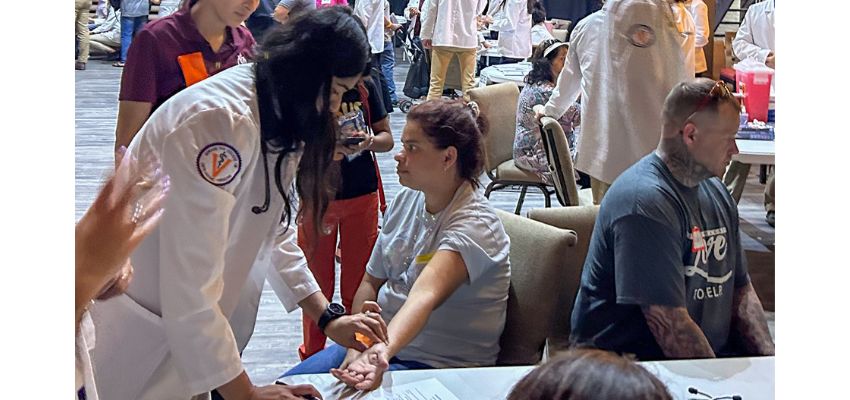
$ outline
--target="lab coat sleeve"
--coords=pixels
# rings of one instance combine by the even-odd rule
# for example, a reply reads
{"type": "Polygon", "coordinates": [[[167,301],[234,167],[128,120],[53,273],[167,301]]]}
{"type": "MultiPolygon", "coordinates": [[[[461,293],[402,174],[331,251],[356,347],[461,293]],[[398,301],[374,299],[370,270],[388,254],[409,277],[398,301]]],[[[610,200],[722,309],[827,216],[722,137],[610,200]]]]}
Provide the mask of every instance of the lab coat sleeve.
{"type": "Polygon", "coordinates": [[[734,39],[732,44],[734,53],[738,59],[743,60],[753,58],[761,62],[765,62],[767,57],[771,53],[771,49],[762,48],[754,44],[752,20],[754,16],[755,7],[751,7],[747,12],[734,39]]]}
{"type": "Polygon", "coordinates": [[[224,288],[223,274],[229,231],[229,218],[236,201],[232,191],[239,183],[244,170],[238,171],[231,182],[223,186],[215,186],[201,176],[198,162],[200,154],[211,144],[221,142],[228,144],[239,153],[243,162],[256,151],[256,144],[247,139],[256,134],[255,124],[246,117],[227,110],[213,109],[197,113],[171,131],[162,144],[160,161],[164,172],[170,176],[171,182],[169,195],[164,204],[165,213],[160,224],[159,256],[160,260],[160,293],[162,320],[170,350],[180,378],[194,395],[205,393],[232,380],[243,371],[236,341],[228,321],[219,306],[224,288]]]}
{"type": "Polygon", "coordinates": [[[267,277],[269,283],[281,301],[287,312],[291,312],[298,307],[298,303],[310,295],[321,290],[309,268],[304,254],[297,244],[297,231],[294,225],[286,226],[285,221],[275,231],[275,243],[271,256],[272,270],[267,277]]]}
{"type": "Polygon", "coordinates": [[[437,0],[426,0],[423,5],[422,20],[422,27],[420,33],[420,37],[424,40],[433,38],[437,15],[437,0]]]}
{"type": "Polygon", "coordinates": [[[707,45],[711,37],[708,15],[708,9],[704,2],[700,0],[695,0],[697,3],[694,8],[694,14],[693,16],[695,24],[695,45],[697,48],[701,48],[707,45]]]}
{"type": "Polygon", "coordinates": [[[502,32],[512,32],[516,30],[520,15],[521,12],[526,12],[526,2],[523,0],[506,0],[505,8],[503,13],[501,13],[501,18],[495,20],[491,26],[491,29],[502,32]]]}
{"type": "Polygon", "coordinates": [[[579,59],[576,51],[570,49],[567,54],[566,62],[561,72],[558,77],[556,85],[551,96],[545,106],[545,115],[549,116],[556,119],[560,119],[571,105],[577,100],[581,90],[581,86],[582,76],[579,59]]]}

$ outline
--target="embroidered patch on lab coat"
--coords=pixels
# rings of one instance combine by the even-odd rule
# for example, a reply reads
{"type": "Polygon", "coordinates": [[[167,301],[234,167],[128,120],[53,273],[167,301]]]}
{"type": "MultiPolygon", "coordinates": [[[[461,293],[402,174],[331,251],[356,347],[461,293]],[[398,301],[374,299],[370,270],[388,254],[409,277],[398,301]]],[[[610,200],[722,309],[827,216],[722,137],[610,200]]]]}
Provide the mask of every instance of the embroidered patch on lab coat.
{"type": "Polygon", "coordinates": [[[629,42],[633,45],[642,48],[650,47],[656,42],[656,36],[654,30],[649,26],[641,24],[634,24],[627,32],[629,42]]]}
{"type": "Polygon", "coordinates": [[[231,182],[241,170],[241,158],[238,152],[233,146],[223,143],[217,142],[205,146],[200,152],[197,158],[197,168],[202,178],[216,186],[222,186],[231,182]]]}

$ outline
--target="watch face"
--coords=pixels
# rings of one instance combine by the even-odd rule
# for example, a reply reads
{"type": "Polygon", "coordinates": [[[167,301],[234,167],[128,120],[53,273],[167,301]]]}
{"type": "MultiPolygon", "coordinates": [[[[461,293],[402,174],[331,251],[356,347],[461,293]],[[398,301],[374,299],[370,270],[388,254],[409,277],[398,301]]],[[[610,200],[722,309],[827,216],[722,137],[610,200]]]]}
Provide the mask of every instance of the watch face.
{"type": "Polygon", "coordinates": [[[339,315],[342,315],[346,313],[345,307],[340,304],[336,303],[330,303],[328,306],[328,310],[332,313],[339,315]]]}

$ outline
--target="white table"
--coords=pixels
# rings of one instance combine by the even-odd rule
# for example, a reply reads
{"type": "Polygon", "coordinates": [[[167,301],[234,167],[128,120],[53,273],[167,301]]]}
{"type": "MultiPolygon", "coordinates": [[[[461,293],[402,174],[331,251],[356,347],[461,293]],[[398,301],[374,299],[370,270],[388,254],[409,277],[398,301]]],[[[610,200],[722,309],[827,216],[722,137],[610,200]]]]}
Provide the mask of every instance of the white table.
{"type": "Polygon", "coordinates": [[[496,65],[485,68],[480,72],[480,81],[484,85],[506,82],[514,82],[520,87],[525,86],[524,77],[531,71],[532,67],[531,63],[527,62],[519,62],[521,63],[516,63],[496,65]]]}
{"type": "Polygon", "coordinates": [[[775,164],[775,142],[771,140],[751,140],[737,139],[736,142],[739,150],[739,154],[733,156],[732,159],[746,164],[752,164],[771,165],[775,164]]]}
{"type": "MultiPolygon", "coordinates": [[[[688,388],[692,387],[716,397],[724,395],[741,395],[743,400],[774,399],[774,357],[754,357],[722,359],[645,362],[639,363],[660,379],[667,387],[674,399],[688,400],[701,397],[689,395],[688,388]]],[[[329,374],[306,375],[294,376],[281,379],[288,384],[312,383],[323,395],[325,399],[393,399],[393,389],[405,384],[431,379],[435,379],[461,400],[494,399],[504,399],[515,383],[530,371],[532,366],[506,367],[401,371],[385,373],[381,387],[371,392],[361,392],[347,387],[329,374]]]]}

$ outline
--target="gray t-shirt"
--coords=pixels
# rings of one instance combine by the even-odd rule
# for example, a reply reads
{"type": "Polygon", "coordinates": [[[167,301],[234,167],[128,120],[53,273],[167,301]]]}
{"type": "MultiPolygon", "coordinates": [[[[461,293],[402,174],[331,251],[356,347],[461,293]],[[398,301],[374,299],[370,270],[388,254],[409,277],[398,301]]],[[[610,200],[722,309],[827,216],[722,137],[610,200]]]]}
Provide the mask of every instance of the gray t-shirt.
{"type": "Polygon", "coordinates": [[[304,7],[304,10],[312,10],[316,9],[316,0],[282,0],[277,4],[290,10],[297,6],[304,7]]]}
{"type": "Polygon", "coordinates": [[[447,208],[435,215],[425,212],[424,193],[404,188],[399,192],[389,209],[366,270],[371,276],[388,280],[379,291],[377,301],[382,306],[382,317],[389,323],[405,302],[414,283],[434,253],[439,250],[451,250],[460,254],[468,271],[469,281],[463,284],[439,307],[433,311],[421,332],[403,349],[396,355],[399,359],[421,362],[436,368],[490,366],[494,365],[499,352],[499,339],[504,328],[510,276],[509,256],[510,242],[499,219],[480,190],[465,182],[458,190],[447,208]]]}
{"type": "Polygon", "coordinates": [[[741,244],[736,204],[718,178],[707,179],[694,188],[686,187],[674,179],[667,167],[656,154],[651,153],[629,168],[615,181],[603,199],[582,273],[580,288],[573,311],[571,339],[575,343],[622,353],[632,353],[642,360],[663,359],[664,355],[647,325],[640,306],[657,305],[687,308],[690,316],[704,333],[716,354],[728,353],[734,290],[749,283],[745,256],[741,244]]]}

